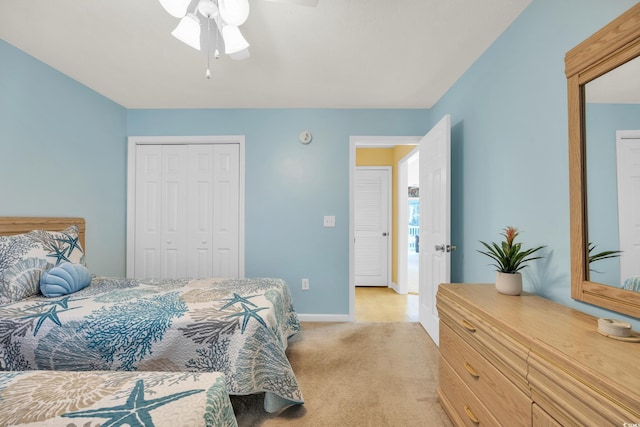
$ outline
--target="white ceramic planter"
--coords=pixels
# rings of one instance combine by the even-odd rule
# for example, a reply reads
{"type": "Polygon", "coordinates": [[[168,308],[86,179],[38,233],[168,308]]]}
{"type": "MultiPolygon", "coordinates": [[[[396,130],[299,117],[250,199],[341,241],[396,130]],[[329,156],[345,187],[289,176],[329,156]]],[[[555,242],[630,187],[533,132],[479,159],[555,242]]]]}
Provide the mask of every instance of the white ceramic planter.
{"type": "Polygon", "coordinates": [[[520,273],[507,273],[497,272],[496,277],[496,290],[500,293],[508,295],[520,295],[522,291],[522,277],[520,273]]]}

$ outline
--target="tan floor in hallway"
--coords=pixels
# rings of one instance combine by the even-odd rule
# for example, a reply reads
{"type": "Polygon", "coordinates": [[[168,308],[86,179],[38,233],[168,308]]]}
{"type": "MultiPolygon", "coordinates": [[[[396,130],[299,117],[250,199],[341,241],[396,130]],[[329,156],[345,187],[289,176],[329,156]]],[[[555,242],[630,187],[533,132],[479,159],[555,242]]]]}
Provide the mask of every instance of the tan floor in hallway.
{"type": "Polygon", "coordinates": [[[356,287],[355,308],[357,322],[418,322],[418,302],[419,296],[414,294],[403,295],[396,293],[393,289],[386,287],[356,287]]]}

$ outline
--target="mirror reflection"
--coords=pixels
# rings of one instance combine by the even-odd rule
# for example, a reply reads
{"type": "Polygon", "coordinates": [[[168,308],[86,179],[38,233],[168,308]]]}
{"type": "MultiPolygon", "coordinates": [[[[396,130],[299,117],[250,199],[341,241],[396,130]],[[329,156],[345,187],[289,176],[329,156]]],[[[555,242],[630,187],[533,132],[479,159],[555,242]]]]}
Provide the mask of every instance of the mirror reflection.
{"type": "Polygon", "coordinates": [[[585,85],[585,118],[587,209],[589,256],[588,270],[585,275],[589,280],[615,287],[640,291],[640,56],[603,75],[585,85]]]}

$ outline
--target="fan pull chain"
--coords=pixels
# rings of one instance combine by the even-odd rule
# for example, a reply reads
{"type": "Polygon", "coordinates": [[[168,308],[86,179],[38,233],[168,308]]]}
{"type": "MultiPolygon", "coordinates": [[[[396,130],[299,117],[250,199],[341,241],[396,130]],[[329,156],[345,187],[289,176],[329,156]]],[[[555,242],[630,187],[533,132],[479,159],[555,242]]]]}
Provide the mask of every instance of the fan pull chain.
{"type": "Polygon", "coordinates": [[[210,52],[211,48],[210,41],[210,23],[211,19],[212,18],[208,17],[207,22],[207,68],[206,73],[205,75],[207,79],[211,79],[210,62],[210,52]]]}
{"type": "Polygon", "coordinates": [[[216,60],[219,59],[220,55],[219,48],[218,50],[219,42],[219,28],[217,24],[216,26],[216,48],[214,53],[214,57],[216,60]]]}

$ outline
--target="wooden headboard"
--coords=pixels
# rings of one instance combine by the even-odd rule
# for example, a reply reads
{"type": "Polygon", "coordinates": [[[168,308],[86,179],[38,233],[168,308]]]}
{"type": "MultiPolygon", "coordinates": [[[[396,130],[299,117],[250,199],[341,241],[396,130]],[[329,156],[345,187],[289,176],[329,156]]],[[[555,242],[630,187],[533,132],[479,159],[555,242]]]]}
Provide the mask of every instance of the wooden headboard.
{"type": "Polygon", "coordinates": [[[34,230],[61,231],[70,226],[76,224],[79,228],[79,239],[83,249],[85,248],[85,228],[86,226],[84,218],[62,217],[0,217],[0,235],[13,235],[25,233],[34,230]]]}

